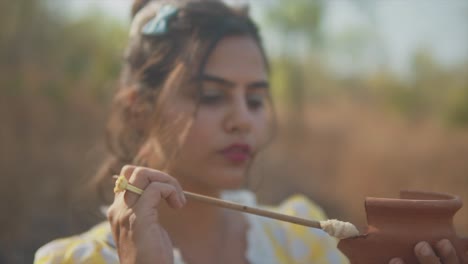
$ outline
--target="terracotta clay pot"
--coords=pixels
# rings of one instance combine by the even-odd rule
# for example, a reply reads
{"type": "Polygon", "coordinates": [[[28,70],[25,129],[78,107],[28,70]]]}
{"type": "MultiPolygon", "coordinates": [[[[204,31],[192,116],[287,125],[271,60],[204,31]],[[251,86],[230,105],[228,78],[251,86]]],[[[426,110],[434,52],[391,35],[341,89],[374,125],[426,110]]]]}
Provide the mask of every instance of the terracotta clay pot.
{"type": "Polygon", "coordinates": [[[352,264],[365,264],[388,263],[393,257],[401,257],[407,264],[418,263],[413,251],[416,244],[420,241],[428,241],[433,247],[440,239],[447,238],[452,242],[462,263],[468,263],[468,238],[458,238],[455,232],[452,219],[456,212],[463,206],[459,197],[446,194],[411,191],[401,191],[399,199],[366,197],[365,204],[368,225],[367,230],[363,235],[353,238],[344,239],[339,242],[338,247],[350,260],[352,264]]]}

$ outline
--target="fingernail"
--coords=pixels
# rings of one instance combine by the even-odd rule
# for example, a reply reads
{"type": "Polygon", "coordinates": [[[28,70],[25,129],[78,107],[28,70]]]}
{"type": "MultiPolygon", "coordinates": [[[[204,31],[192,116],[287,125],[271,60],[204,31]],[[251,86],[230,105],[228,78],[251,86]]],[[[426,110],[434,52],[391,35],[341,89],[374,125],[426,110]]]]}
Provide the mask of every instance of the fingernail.
{"type": "Polygon", "coordinates": [[[441,252],[442,255],[449,255],[451,251],[451,242],[445,238],[437,243],[438,248],[441,252]]]}
{"type": "Polygon", "coordinates": [[[430,256],[432,254],[432,250],[428,244],[426,243],[421,247],[421,251],[420,251],[423,256],[430,256]]]}
{"type": "Polygon", "coordinates": [[[402,260],[397,258],[393,258],[395,259],[390,260],[389,264],[404,264],[402,260]]]}

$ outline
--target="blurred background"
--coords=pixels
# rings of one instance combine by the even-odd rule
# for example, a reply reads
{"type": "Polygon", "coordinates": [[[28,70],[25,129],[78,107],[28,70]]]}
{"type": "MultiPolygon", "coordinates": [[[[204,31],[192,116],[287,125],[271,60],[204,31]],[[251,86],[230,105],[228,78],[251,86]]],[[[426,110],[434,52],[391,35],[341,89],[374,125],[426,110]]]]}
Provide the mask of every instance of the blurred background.
{"type": "MultiPolygon", "coordinates": [[[[273,1],[252,1],[251,12],[263,31],[264,41],[271,59],[273,90],[280,126],[276,142],[265,152],[252,172],[250,184],[262,203],[277,204],[293,193],[303,193],[321,205],[330,216],[365,226],[364,198],[368,196],[381,197],[397,197],[400,188],[451,193],[461,197],[465,205],[455,216],[455,226],[459,235],[468,236],[468,0],[394,0],[390,1],[354,0],[313,0],[273,1]]],[[[128,33],[130,0],[18,0],[0,2],[0,195],[0,263],[31,263],[34,252],[39,246],[53,239],[81,232],[96,223],[95,202],[75,186],[89,181],[102,160],[104,125],[120,68],[120,64],[128,33]]]]}

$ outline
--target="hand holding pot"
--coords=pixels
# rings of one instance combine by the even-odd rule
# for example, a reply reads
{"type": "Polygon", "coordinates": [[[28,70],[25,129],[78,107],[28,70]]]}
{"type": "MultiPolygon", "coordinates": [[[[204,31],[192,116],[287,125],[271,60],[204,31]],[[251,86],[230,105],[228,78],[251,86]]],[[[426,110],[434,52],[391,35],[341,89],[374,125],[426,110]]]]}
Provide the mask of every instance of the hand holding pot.
{"type": "MultiPolygon", "coordinates": [[[[454,247],[450,241],[446,239],[438,241],[434,248],[431,247],[430,244],[424,241],[418,243],[414,248],[414,252],[420,264],[460,264],[460,262],[454,247]]],[[[407,264],[400,258],[393,258],[388,264],[407,264]]]]}
{"type": "Polygon", "coordinates": [[[409,191],[401,191],[400,199],[380,198],[367,197],[365,203],[368,225],[365,235],[341,240],[337,247],[350,259],[351,264],[398,263],[410,264],[419,263],[468,264],[468,239],[458,237],[453,226],[453,218],[456,212],[463,206],[460,197],[447,194],[409,191]]]}

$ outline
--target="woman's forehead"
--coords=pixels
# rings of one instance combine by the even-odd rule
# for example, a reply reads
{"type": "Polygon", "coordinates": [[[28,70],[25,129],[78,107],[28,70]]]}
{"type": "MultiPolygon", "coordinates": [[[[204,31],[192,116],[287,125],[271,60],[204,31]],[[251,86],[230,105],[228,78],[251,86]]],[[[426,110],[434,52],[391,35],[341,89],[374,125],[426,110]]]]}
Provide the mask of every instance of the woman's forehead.
{"type": "Polygon", "coordinates": [[[252,37],[246,36],[227,36],[219,41],[208,57],[203,73],[207,75],[219,77],[223,79],[235,82],[247,83],[267,80],[268,76],[264,58],[258,44],[252,37]]]}

